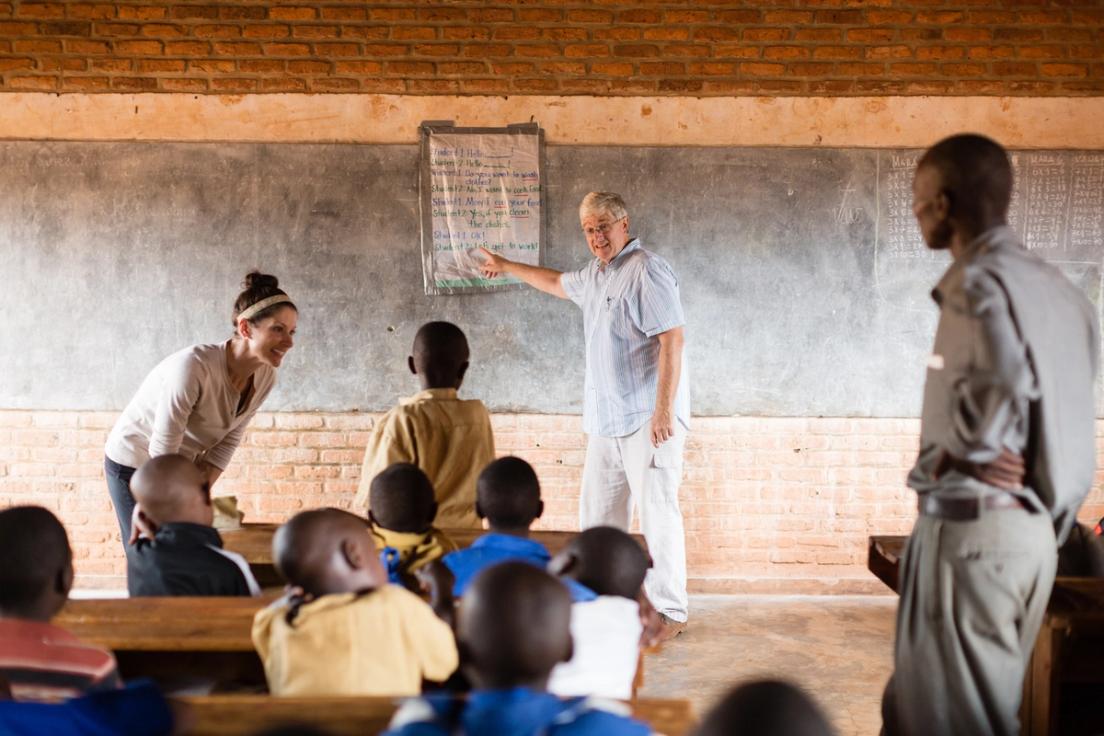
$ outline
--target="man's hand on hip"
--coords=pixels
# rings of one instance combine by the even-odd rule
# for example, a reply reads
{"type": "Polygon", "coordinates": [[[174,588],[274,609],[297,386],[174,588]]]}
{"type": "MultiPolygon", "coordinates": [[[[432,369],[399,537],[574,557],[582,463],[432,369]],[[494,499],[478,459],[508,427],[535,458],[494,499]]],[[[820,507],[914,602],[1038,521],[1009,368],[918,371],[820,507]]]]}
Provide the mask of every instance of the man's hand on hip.
{"type": "Polygon", "coordinates": [[[674,436],[675,430],[673,413],[669,410],[659,410],[657,409],[650,422],[651,439],[653,447],[657,447],[674,436]]]}

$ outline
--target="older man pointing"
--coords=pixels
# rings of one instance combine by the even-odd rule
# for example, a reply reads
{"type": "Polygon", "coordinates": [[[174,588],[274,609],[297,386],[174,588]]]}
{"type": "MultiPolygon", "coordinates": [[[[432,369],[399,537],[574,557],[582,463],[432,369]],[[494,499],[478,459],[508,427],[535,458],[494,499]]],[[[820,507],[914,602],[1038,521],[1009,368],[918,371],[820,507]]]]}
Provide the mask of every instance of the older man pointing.
{"type": "Polygon", "coordinates": [[[609,525],[628,530],[634,504],[639,510],[641,526],[654,561],[645,584],[646,595],[664,619],[663,638],[672,638],[685,629],[688,611],[686,587],[685,539],[678,495],[689,416],[689,388],[683,359],[684,321],[677,278],[667,261],[643,248],[638,238],[630,238],[630,221],[621,196],[613,193],[593,192],[584,197],[579,210],[582,228],[594,260],[575,272],[566,272],[514,262],[483,249],[485,275],[509,274],[546,293],[571,300],[583,309],[586,355],[584,430],[588,436],[580,504],[581,528],[609,525]]]}

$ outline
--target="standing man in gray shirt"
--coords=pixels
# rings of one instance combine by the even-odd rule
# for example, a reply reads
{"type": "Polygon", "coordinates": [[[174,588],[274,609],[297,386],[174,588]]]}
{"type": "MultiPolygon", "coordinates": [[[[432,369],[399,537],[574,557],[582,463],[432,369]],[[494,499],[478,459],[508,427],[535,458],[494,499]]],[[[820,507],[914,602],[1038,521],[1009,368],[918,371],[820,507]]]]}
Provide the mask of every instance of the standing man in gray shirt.
{"type": "Polygon", "coordinates": [[[683,452],[690,416],[688,377],[683,356],[684,322],[677,277],[668,263],[629,236],[629,217],[621,196],[607,192],[592,192],[583,199],[579,210],[581,226],[594,259],[578,271],[565,272],[513,262],[483,249],[485,275],[509,274],[546,293],[573,301],[583,309],[586,354],[584,429],[588,436],[580,503],[581,528],[608,525],[628,530],[635,504],[654,564],[645,581],[645,593],[664,621],[660,640],[674,637],[685,628],[688,613],[684,528],[677,495],[683,468],[683,452]]]}
{"type": "Polygon", "coordinates": [[[1018,734],[1022,681],[1055,576],[1058,544],[1064,540],[1094,479],[1095,404],[1093,386],[1099,351],[1098,323],[1089,300],[1056,269],[1025,249],[1005,220],[1012,192],[1012,168],[1002,146],[979,135],[958,135],[942,141],[923,154],[915,173],[913,210],[925,241],[932,250],[949,249],[954,260],[932,293],[941,313],[925,384],[919,456],[907,482],[919,494],[919,514],[902,561],[893,674],[882,702],[886,734],[1018,734]]]}

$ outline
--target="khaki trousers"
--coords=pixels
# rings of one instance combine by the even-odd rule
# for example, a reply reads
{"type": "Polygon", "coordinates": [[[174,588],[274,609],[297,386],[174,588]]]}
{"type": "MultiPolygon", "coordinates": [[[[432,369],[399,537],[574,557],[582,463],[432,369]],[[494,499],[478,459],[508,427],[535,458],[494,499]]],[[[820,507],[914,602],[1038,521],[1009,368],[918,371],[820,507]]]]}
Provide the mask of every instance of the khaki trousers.
{"type": "Polygon", "coordinates": [[[1050,516],[1019,509],[984,511],[977,521],[949,521],[922,515],[918,518],[902,559],[894,661],[895,670],[883,699],[884,732],[890,736],[907,735],[1013,736],[1021,731],[1018,717],[1024,675],[1053,585],[1057,562],[1056,541],[1050,516]]]}

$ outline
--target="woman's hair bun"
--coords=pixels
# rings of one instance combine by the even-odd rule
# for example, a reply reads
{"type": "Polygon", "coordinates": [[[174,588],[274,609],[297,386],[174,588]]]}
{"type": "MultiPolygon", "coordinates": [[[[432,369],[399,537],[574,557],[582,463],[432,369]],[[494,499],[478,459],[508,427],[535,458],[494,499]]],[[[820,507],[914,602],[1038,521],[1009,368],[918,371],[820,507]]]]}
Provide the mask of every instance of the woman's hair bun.
{"type": "Polygon", "coordinates": [[[244,291],[278,289],[278,279],[275,275],[265,274],[258,271],[252,271],[245,276],[242,283],[242,287],[244,291]]]}

